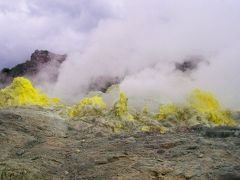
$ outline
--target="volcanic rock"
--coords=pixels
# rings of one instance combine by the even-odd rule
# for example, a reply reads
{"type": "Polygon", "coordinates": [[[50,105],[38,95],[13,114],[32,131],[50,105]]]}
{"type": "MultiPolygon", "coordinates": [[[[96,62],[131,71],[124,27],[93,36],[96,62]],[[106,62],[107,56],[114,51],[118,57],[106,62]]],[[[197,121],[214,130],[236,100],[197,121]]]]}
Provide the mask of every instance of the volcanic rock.
{"type": "Polygon", "coordinates": [[[35,77],[36,76],[49,65],[54,66],[55,67],[51,69],[51,76],[49,77],[51,81],[55,81],[57,78],[58,74],[58,70],[60,66],[66,59],[66,55],[60,55],[50,52],[46,50],[36,50],[31,56],[30,60],[27,60],[26,62],[19,64],[12,68],[4,68],[0,73],[0,80],[1,86],[5,86],[9,84],[15,77],[23,76],[27,77],[31,79],[35,77]]]}
{"type": "MultiPolygon", "coordinates": [[[[59,115],[59,110],[55,109],[45,109],[37,107],[24,107],[20,108],[10,108],[0,109],[0,179],[100,179],[137,179],[141,180],[148,179],[240,179],[240,164],[239,137],[234,135],[226,137],[219,136],[215,138],[209,137],[205,135],[207,129],[210,133],[210,129],[200,128],[189,129],[189,131],[174,131],[163,134],[138,132],[134,132],[115,134],[109,129],[99,117],[95,117],[95,121],[89,119],[80,119],[70,120],[59,115]],[[102,136],[96,136],[96,132],[102,132],[102,136]]],[[[239,128],[220,127],[211,130],[212,132],[227,131],[237,132],[239,128]]]]}

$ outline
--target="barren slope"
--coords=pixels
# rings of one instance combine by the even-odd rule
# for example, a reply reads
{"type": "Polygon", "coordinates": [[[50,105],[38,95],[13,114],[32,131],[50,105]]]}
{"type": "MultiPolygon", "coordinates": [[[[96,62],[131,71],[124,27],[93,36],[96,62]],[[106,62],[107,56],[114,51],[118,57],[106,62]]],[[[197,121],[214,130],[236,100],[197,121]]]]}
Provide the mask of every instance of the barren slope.
{"type": "Polygon", "coordinates": [[[188,179],[240,179],[240,142],[239,129],[229,128],[221,128],[209,129],[201,127],[190,128],[178,128],[173,132],[161,135],[150,133],[113,134],[109,128],[103,125],[103,119],[99,118],[88,118],[84,120],[80,120],[70,121],[59,116],[57,110],[49,110],[38,108],[11,108],[0,110],[0,179],[99,179],[188,179]]]}

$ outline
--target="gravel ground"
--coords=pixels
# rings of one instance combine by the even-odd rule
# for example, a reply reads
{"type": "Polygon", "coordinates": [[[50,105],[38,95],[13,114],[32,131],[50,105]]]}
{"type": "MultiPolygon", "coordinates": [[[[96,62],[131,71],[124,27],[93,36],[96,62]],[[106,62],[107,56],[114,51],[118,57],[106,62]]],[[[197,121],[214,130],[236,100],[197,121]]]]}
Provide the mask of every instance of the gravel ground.
{"type": "Polygon", "coordinates": [[[240,129],[236,128],[205,128],[200,126],[191,128],[187,127],[176,128],[174,131],[164,134],[134,132],[130,133],[113,134],[110,129],[101,124],[101,119],[91,118],[86,121],[77,120],[73,121],[60,117],[55,110],[49,110],[38,108],[10,108],[10,109],[0,109],[0,180],[11,179],[72,179],[76,180],[89,179],[121,179],[125,180],[130,179],[142,180],[155,179],[218,179],[222,180],[229,179],[240,179],[240,129]]]}

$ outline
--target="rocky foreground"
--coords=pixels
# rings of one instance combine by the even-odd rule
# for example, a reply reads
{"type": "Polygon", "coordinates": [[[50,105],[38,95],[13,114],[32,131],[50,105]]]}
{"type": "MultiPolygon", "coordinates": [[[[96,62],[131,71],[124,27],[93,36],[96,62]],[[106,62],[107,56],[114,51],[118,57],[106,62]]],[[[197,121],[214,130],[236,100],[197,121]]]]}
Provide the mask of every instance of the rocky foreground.
{"type": "Polygon", "coordinates": [[[62,118],[57,110],[48,110],[40,108],[9,108],[0,110],[0,180],[11,179],[105,179],[204,179],[240,179],[240,129],[236,128],[228,128],[224,127],[211,129],[198,126],[192,128],[180,127],[171,132],[164,134],[137,132],[135,133],[115,134],[107,127],[102,122],[101,118],[88,118],[84,120],[70,120],[62,118]]]}

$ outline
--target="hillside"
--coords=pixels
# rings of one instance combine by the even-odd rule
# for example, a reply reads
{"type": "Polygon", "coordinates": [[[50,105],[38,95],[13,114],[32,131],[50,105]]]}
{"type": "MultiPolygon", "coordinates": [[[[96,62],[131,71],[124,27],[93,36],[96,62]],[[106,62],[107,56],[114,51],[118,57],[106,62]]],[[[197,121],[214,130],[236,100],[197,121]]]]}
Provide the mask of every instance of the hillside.
{"type": "Polygon", "coordinates": [[[58,70],[60,66],[66,59],[66,55],[60,55],[50,52],[46,50],[36,50],[31,56],[30,60],[28,60],[11,68],[4,68],[0,73],[0,82],[1,86],[5,86],[11,82],[15,77],[23,76],[28,77],[32,79],[36,77],[41,71],[44,71],[44,69],[50,66],[54,66],[54,68],[50,69],[54,71],[52,73],[51,71],[51,76],[49,77],[51,81],[56,81],[58,74],[58,70]]]}
{"type": "Polygon", "coordinates": [[[215,128],[211,129],[198,126],[190,128],[186,127],[176,128],[175,131],[164,134],[138,132],[114,134],[109,128],[104,125],[104,118],[89,117],[84,119],[76,119],[72,121],[59,115],[59,110],[36,108],[6,108],[0,110],[0,180],[13,179],[223,179],[240,179],[240,170],[239,147],[240,129],[236,128],[215,128]]]}

